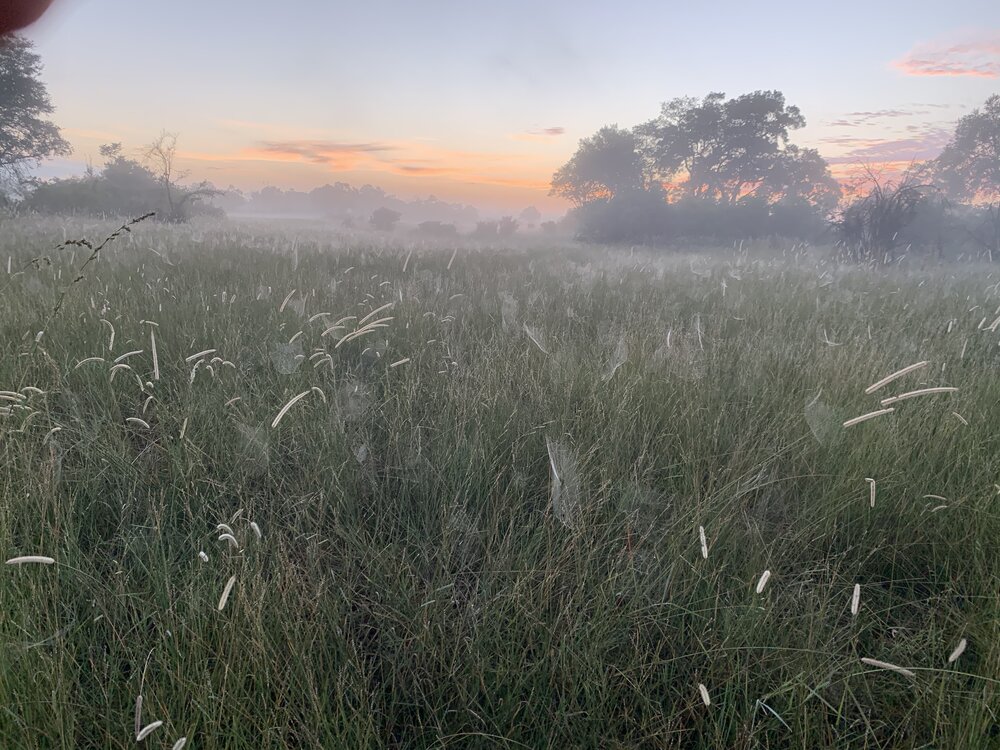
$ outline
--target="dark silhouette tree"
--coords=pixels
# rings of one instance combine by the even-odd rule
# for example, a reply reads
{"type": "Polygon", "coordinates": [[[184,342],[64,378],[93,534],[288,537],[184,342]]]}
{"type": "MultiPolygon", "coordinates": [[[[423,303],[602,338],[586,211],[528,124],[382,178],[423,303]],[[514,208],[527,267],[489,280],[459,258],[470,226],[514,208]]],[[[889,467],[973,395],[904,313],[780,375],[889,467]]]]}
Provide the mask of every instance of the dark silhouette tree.
{"type": "Polygon", "coordinates": [[[842,191],[840,183],[832,176],[828,164],[815,149],[799,147],[789,144],[773,160],[761,184],[761,189],[757,192],[768,201],[777,201],[789,205],[806,205],[815,207],[825,214],[835,209],[841,197],[842,191]]]}
{"type": "Polygon", "coordinates": [[[723,93],[711,93],[703,99],[679,98],[663,103],[659,117],[636,128],[637,137],[657,179],[690,197],[707,198],[732,205],[744,197],[752,196],[773,202],[786,196],[828,204],[835,190],[833,180],[817,152],[788,146],[789,132],[805,126],[805,120],[798,108],[785,102],[784,95],[778,91],[757,91],[728,100],[723,93]]]}
{"type": "Polygon", "coordinates": [[[581,140],[577,150],[568,162],[556,172],[552,179],[550,195],[564,198],[579,206],[601,198],[609,199],[619,194],[641,189],[646,183],[643,167],[643,159],[637,148],[637,141],[634,133],[611,125],[602,128],[592,136],[581,140]]]}
{"type": "Polygon", "coordinates": [[[168,221],[184,221],[188,218],[191,204],[201,199],[219,195],[220,191],[212,188],[206,180],[192,187],[182,186],[179,181],[187,177],[189,173],[176,169],[177,134],[163,131],[158,138],[144,148],[143,157],[150,170],[156,177],[163,189],[163,196],[166,203],[163,218],[168,221]]]}
{"type": "Polygon", "coordinates": [[[392,231],[395,227],[401,217],[401,213],[397,211],[384,207],[379,207],[372,212],[370,219],[370,225],[377,230],[382,231],[392,231]]]}
{"type": "Polygon", "coordinates": [[[1000,95],[992,95],[983,106],[964,116],[958,121],[953,137],[940,154],[929,166],[933,177],[949,196],[961,201],[976,202],[992,202],[1000,200],[1000,95]]]}
{"type": "Polygon", "coordinates": [[[70,153],[70,146],[61,136],[58,127],[45,118],[54,111],[45,86],[40,79],[41,62],[30,41],[17,35],[0,36],[0,184],[16,187],[23,183],[27,170],[46,158],[70,153]]]}

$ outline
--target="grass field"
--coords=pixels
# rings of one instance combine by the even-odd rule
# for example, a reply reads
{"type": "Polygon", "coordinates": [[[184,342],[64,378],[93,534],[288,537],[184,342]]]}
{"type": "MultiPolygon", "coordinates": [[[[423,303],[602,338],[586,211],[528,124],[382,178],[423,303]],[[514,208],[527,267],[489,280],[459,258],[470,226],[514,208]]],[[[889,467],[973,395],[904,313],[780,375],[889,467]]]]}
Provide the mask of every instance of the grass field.
{"type": "Polygon", "coordinates": [[[52,249],[68,236],[100,240],[114,225],[6,222],[0,246],[0,489],[0,548],[5,560],[28,555],[55,560],[0,566],[0,748],[131,748],[170,748],[187,736],[187,748],[997,748],[1000,738],[1000,269],[981,266],[846,267],[805,251],[673,255],[589,249],[434,249],[233,225],[177,228],[141,223],[85,266],[87,247],[52,249]],[[892,411],[845,428],[843,422],[882,408],[881,399],[933,386],[958,388],[891,402],[892,411]],[[928,362],[868,395],[865,387],[905,366],[928,362]]]}

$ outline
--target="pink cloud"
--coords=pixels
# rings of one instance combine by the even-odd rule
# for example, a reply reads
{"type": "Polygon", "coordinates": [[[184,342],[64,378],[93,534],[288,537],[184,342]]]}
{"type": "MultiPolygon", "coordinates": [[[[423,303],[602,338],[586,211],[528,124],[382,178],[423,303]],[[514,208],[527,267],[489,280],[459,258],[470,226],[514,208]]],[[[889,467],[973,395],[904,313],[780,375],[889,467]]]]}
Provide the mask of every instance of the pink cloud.
{"type": "Polygon", "coordinates": [[[824,143],[843,148],[845,152],[839,155],[827,157],[829,164],[853,164],[875,162],[904,162],[921,161],[936,157],[950,140],[953,131],[949,128],[931,125],[909,127],[910,136],[901,138],[866,138],[834,137],[823,139],[824,143]]]}
{"type": "Polygon", "coordinates": [[[919,76],[967,76],[989,78],[1000,78],[1000,31],[994,31],[961,42],[953,43],[939,41],[920,45],[902,58],[892,62],[892,66],[906,75],[919,76]]]}
{"type": "Polygon", "coordinates": [[[526,141],[547,141],[565,134],[565,128],[560,126],[555,127],[537,128],[510,136],[513,140],[526,141]]]}

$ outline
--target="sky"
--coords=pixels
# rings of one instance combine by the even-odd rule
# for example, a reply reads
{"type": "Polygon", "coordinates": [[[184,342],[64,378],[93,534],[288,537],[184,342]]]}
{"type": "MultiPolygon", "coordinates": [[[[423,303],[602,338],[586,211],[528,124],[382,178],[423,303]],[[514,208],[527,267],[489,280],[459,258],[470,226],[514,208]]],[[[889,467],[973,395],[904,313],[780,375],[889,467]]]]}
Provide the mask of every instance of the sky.
{"type": "Polygon", "coordinates": [[[44,63],[43,77],[57,111],[53,117],[74,149],[72,156],[47,166],[44,174],[78,173],[88,162],[99,163],[99,145],[115,141],[135,152],[164,130],[177,133],[181,165],[195,179],[252,191],[267,185],[308,190],[327,183],[373,184],[403,198],[433,196],[503,214],[534,205],[547,215],[561,214],[568,204],[547,195],[551,174],[573,154],[579,141],[607,123],[630,127],[655,117],[663,100],[720,91],[732,96],[759,89],[778,89],[803,112],[808,126],[793,134],[793,143],[818,148],[838,177],[848,178],[862,163],[885,164],[887,169],[937,155],[960,117],[1000,90],[1000,2],[961,0],[810,3],[584,1],[376,0],[350,3],[313,0],[57,0],[48,16],[27,31],[44,63]]]}

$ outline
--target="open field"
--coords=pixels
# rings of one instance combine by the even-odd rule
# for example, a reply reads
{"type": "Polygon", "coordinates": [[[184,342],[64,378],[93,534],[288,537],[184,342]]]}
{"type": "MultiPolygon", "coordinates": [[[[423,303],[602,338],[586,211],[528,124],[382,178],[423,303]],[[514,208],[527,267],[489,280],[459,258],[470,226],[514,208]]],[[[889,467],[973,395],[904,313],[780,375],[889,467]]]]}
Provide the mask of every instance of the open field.
{"type": "Polygon", "coordinates": [[[141,223],[83,269],[88,248],[52,249],[66,237],[102,238],[113,227],[47,224],[4,224],[0,258],[0,544],[4,559],[43,555],[55,560],[0,566],[0,748],[132,748],[139,730],[160,720],[139,746],[169,749],[184,735],[189,748],[518,748],[996,748],[1000,740],[1000,273],[989,266],[848,268],[799,250],[767,257],[725,250],[713,258],[575,249],[498,251],[377,246],[371,237],[342,244],[314,229],[286,235],[235,225],[177,228],[141,223]],[[845,428],[844,421],[881,409],[881,399],[933,386],[957,388],[891,402],[892,411],[845,428]],[[928,362],[868,395],[865,388],[902,367],[928,362]]]}

